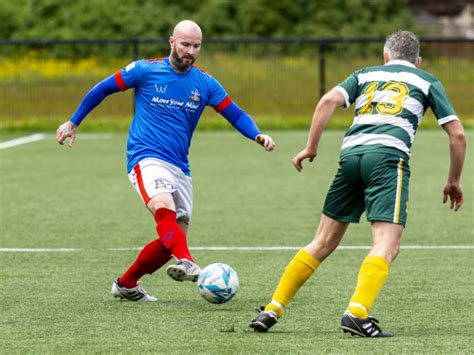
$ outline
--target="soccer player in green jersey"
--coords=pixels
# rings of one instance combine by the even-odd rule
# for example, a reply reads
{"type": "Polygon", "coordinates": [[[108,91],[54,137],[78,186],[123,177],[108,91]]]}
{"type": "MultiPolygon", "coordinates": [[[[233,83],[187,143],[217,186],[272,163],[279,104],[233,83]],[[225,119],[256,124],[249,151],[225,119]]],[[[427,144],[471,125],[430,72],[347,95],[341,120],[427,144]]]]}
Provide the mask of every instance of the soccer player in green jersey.
{"type": "Polygon", "coordinates": [[[365,211],[372,230],[372,248],[360,267],[356,288],[342,317],[341,327],[345,332],[364,337],[387,337],[393,334],[381,330],[376,319],[369,317],[370,310],[400,249],[400,241],[406,221],[406,208],[408,197],[410,147],[413,142],[417,128],[427,108],[431,107],[438,122],[448,135],[450,151],[450,166],[447,181],[443,191],[443,203],[450,199],[450,208],[457,212],[463,202],[463,193],[460,181],[465,155],[466,143],[464,130],[439,80],[434,76],[420,69],[419,41],[413,32],[399,31],[387,37],[383,51],[384,65],[369,67],[358,70],[323,96],[315,109],[306,147],[293,158],[293,164],[298,171],[303,170],[302,163],[307,158],[311,163],[316,156],[321,135],[336,107],[348,108],[351,104],[355,104],[354,119],[343,140],[339,168],[326,197],[319,225],[314,240],[299,251],[287,266],[269,304],[249,324],[255,331],[266,332],[283,315],[285,308],[296,293],[318,267],[339,245],[349,224],[358,222],[361,214],[365,211]]]}

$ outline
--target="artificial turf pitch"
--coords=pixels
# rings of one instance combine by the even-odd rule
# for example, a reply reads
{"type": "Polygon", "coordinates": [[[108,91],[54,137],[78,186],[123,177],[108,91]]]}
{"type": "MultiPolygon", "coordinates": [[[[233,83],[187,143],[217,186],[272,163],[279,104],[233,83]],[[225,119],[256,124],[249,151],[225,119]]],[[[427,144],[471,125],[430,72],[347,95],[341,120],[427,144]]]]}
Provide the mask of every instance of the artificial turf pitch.
{"type": "MultiPolygon", "coordinates": [[[[317,159],[298,174],[291,164],[291,159],[306,143],[306,132],[272,131],[278,148],[270,154],[234,132],[198,132],[194,139],[190,156],[195,198],[193,219],[188,238],[196,261],[203,266],[213,262],[224,262],[233,266],[239,275],[241,288],[235,299],[224,305],[206,304],[192,283],[178,283],[168,278],[163,270],[143,278],[144,289],[159,298],[159,302],[143,304],[114,300],[110,294],[111,282],[124,271],[135,258],[139,248],[155,237],[153,219],[142,205],[126,176],[124,151],[126,138],[123,134],[79,136],[73,149],[58,146],[51,135],[38,142],[0,150],[0,309],[0,353],[187,353],[191,354],[254,353],[470,353],[472,349],[473,259],[473,199],[474,165],[472,153],[468,152],[463,180],[466,203],[457,214],[441,203],[441,193],[448,171],[449,152],[447,138],[443,130],[418,132],[413,150],[408,223],[402,242],[402,250],[372,311],[383,328],[397,335],[389,339],[363,339],[350,337],[339,329],[340,317],[354,289],[359,266],[370,243],[370,229],[363,215],[360,225],[350,226],[340,249],[327,259],[297,295],[278,324],[267,334],[253,333],[247,323],[255,314],[255,308],[268,302],[283,270],[298,248],[309,242],[314,234],[326,192],[336,170],[342,131],[329,131],[324,134],[317,159]],[[282,250],[264,249],[275,246],[290,247],[282,250]]],[[[10,134],[0,134],[0,142],[15,138],[10,134]]],[[[468,131],[468,141],[472,141],[472,131],[468,131]]]]}

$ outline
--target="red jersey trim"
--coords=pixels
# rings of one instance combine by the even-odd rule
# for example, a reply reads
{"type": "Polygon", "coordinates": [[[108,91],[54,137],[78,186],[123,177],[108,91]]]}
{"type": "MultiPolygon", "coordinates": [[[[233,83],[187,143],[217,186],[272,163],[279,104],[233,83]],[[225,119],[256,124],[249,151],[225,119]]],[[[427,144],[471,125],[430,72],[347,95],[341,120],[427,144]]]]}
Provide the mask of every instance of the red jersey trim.
{"type": "Polygon", "coordinates": [[[161,58],[146,59],[147,63],[148,62],[163,61],[164,59],[164,57],[159,57],[161,58]]]}
{"type": "Polygon", "coordinates": [[[208,72],[201,68],[193,64],[193,67],[206,74],[210,75],[208,72]]]}
{"type": "Polygon", "coordinates": [[[227,95],[214,109],[219,113],[226,109],[232,102],[232,101],[227,95]]]}
{"type": "Polygon", "coordinates": [[[115,78],[115,80],[120,90],[123,91],[127,89],[127,87],[122,77],[121,72],[120,70],[116,72],[114,76],[115,78]]]}

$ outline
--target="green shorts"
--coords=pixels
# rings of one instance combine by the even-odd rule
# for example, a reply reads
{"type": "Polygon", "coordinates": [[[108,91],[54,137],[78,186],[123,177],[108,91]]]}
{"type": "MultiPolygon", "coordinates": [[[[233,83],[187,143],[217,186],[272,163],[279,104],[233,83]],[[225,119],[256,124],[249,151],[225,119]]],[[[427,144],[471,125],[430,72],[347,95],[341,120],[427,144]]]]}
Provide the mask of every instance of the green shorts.
{"type": "Polygon", "coordinates": [[[326,197],[323,213],[336,220],[347,222],[358,223],[361,215],[365,210],[368,221],[382,221],[405,225],[407,216],[408,189],[410,172],[408,162],[396,155],[384,153],[365,153],[358,155],[350,155],[342,158],[339,164],[339,168],[326,197]]]}

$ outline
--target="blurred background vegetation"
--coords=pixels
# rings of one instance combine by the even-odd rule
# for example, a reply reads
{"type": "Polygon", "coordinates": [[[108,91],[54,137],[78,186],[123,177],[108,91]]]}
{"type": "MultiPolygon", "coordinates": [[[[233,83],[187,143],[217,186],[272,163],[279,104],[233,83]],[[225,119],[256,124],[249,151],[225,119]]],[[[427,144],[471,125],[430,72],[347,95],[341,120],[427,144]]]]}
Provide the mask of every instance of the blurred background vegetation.
{"type": "Polygon", "coordinates": [[[176,23],[182,19],[191,18],[199,23],[206,37],[245,36],[323,36],[385,35],[393,29],[409,26],[413,23],[413,13],[405,1],[401,0],[281,0],[277,1],[271,0],[183,0],[177,1],[159,0],[0,0],[0,38],[9,39],[71,39],[86,38],[91,39],[144,37],[148,38],[167,37],[176,23]]]}
{"type": "MultiPolygon", "coordinates": [[[[440,2],[397,0],[240,0],[182,0],[178,2],[158,0],[0,0],[0,130],[52,130],[71,115],[89,89],[97,82],[135,59],[167,56],[169,52],[167,39],[175,24],[188,17],[199,23],[204,33],[204,45],[197,65],[214,75],[224,86],[234,100],[254,117],[262,128],[307,128],[315,105],[322,89],[329,89],[359,67],[380,64],[384,36],[402,27],[411,30],[422,36],[443,34],[439,28],[424,25],[416,8],[440,2]],[[379,39],[375,41],[346,42],[360,36],[379,39]],[[324,63],[325,87],[321,87],[321,59],[324,63]],[[316,42],[325,38],[341,38],[334,42],[316,42]]],[[[474,121],[473,88],[474,76],[473,41],[451,43],[441,42],[423,42],[422,54],[424,59],[423,68],[435,74],[445,85],[456,110],[466,126],[472,127],[474,121]]],[[[126,130],[133,114],[133,91],[110,96],[95,110],[80,128],[86,130],[126,130]]],[[[211,110],[206,110],[199,129],[230,128],[228,124],[211,110]]],[[[338,110],[331,127],[347,127],[352,119],[351,111],[338,110]]],[[[456,6],[463,9],[470,1],[451,0],[445,10],[449,12],[456,6]]],[[[428,115],[421,127],[435,127],[437,122],[428,115]]]]}

